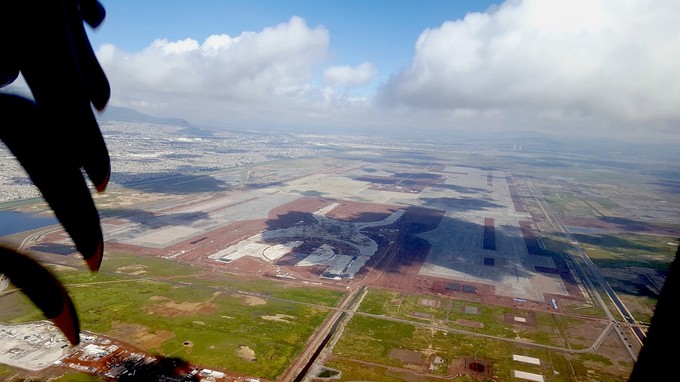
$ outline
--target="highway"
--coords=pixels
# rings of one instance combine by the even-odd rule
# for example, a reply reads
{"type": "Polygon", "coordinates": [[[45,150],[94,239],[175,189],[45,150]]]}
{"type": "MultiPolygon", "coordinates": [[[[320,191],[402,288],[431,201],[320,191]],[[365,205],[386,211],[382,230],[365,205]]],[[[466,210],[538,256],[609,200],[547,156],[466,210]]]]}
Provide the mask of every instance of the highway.
{"type": "Polygon", "coordinates": [[[340,305],[338,309],[333,312],[332,316],[314,335],[299,358],[295,362],[292,367],[287,370],[282,377],[283,380],[292,380],[296,382],[304,381],[307,374],[319,355],[323,350],[335,333],[339,325],[351,318],[351,314],[358,308],[358,303],[365,292],[366,287],[362,286],[353,290],[340,305]],[[294,380],[291,376],[295,376],[294,380]]]}

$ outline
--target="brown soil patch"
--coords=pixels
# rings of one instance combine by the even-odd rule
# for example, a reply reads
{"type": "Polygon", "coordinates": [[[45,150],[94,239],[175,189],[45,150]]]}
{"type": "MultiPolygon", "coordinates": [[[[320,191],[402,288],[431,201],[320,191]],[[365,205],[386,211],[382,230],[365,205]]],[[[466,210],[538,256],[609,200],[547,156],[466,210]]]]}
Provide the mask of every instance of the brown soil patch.
{"type": "MultiPolygon", "coordinates": [[[[263,272],[273,270],[274,265],[266,262],[258,258],[250,256],[244,256],[235,260],[228,264],[220,263],[220,267],[222,267],[245,274],[257,275],[263,272]]],[[[216,262],[212,260],[209,260],[214,266],[216,262]]]]}
{"type": "Polygon", "coordinates": [[[153,333],[149,332],[148,327],[142,325],[116,322],[114,322],[111,334],[112,337],[122,338],[126,341],[145,349],[158,349],[166,341],[175,337],[173,332],[165,330],[159,330],[153,333]]]}
{"type": "Polygon", "coordinates": [[[393,348],[390,352],[390,357],[397,359],[401,361],[414,364],[418,364],[422,363],[422,355],[420,352],[409,350],[393,348]]]}
{"type": "Polygon", "coordinates": [[[255,296],[247,295],[243,297],[244,301],[245,304],[251,306],[264,305],[268,303],[265,299],[255,296]]]}
{"type": "Polygon", "coordinates": [[[188,316],[198,314],[209,314],[216,310],[218,306],[217,304],[209,302],[177,302],[168,298],[160,296],[155,296],[150,298],[151,301],[157,301],[158,303],[148,307],[147,311],[151,314],[156,314],[168,317],[188,316]]]}
{"type": "Polygon", "coordinates": [[[432,307],[436,308],[440,307],[441,304],[439,300],[435,300],[431,299],[421,298],[420,300],[419,298],[418,304],[422,306],[432,307]]]}
{"type": "Polygon", "coordinates": [[[143,274],[147,272],[146,270],[147,266],[145,265],[135,264],[137,265],[133,265],[121,267],[116,270],[117,273],[120,273],[132,275],[139,275],[143,274]]]}
{"type": "Polygon", "coordinates": [[[277,314],[274,316],[261,316],[261,318],[262,318],[269,321],[274,321],[281,322],[290,323],[290,319],[294,319],[296,317],[284,314],[277,314]]]}
{"type": "Polygon", "coordinates": [[[535,313],[530,311],[520,311],[522,312],[508,313],[504,314],[504,321],[511,324],[521,325],[535,327],[536,323],[535,313]]]}
{"type": "Polygon", "coordinates": [[[248,361],[256,361],[256,356],[254,350],[253,350],[247,346],[243,345],[239,346],[239,347],[237,351],[238,356],[242,359],[248,361]]]}
{"type": "Polygon", "coordinates": [[[348,202],[337,202],[340,204],[326,215],[333,219],[352,222],[371,222],[384,220],[399,209],[393,206],[371,203],[348,202]]]}
{"type": "Polygon", "coordinates": [[[457,376],[468,375],[478,379],[490,378],[493,375],[491,362],[488,360],[469,357],[461,357],[454,361],[449,369],[450,375],[457,376]]]}
{"type": "Polygon", "coordinates": [[[484,323],[469,320],[461,319],[457,319],[456,322],[458,324],[470,327],[478,328],[482,328],[484,327],[484,323]]]}

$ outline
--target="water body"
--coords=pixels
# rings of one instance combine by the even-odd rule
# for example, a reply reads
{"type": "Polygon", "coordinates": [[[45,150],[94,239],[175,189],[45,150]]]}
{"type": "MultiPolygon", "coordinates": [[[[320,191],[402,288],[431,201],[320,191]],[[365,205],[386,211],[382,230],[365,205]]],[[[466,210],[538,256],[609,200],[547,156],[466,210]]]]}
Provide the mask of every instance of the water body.
{"type": "Polygon", "coordinates": [[[54,225],[59,223],[56,217],[51,216],[47,217],[28,213],[13,211],[0,211],[0,236],[4,236],[54,225]]]}

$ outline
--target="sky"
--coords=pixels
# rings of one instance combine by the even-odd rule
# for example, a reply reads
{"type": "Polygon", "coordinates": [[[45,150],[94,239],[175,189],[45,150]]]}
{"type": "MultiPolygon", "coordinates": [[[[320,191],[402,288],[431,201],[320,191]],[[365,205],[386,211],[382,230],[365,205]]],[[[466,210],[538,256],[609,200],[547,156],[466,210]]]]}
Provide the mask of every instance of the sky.
{"type": "Polygon", "coordinates": [[[665,141],[680,139],[680,2],[676,0],[509,0],[505,1],[439,0],[249,0],[100,0],[107,11],[106,20],[96,29],[86,27],[92,44],[112,86],[110,105],[128,107],[156,116],[184,118],[193,124],[224,128],[303,130],[321,132],[429,133],[465,136],[467,132],[487,133],[521,131],[535,131],[566,136],[579,135],[665,141]]]}

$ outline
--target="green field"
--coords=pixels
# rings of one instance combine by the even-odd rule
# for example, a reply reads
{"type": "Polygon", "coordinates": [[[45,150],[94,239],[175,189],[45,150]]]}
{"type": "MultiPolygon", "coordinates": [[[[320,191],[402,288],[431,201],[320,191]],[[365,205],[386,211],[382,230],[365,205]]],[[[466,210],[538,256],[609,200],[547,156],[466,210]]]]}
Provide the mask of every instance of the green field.
{"type": "MultiPolygon", "coordinates": [[[[358,311],[344,329],[326,366],[340,372],[340,381],[369,380],[392,381],[432,381],[450,379],[459,370],[465,359],[482,360],[492,369],[488,375],[475,376],[482,379],[513,380],[513,369],[543,375],[551,381],[569,381],[590,378],[600,381],[625,381],[633,364],[625,360],[622,347],[615,349],[618,343],[611,331],[598,349],[587,351],[606,327],[606,323],[596,320],[535,312],[530,325],[519,325],[507,321],[507,314],[527,316],[528,311],[450,299],[440,296],[408,295],[382,289],[371,289],[364,299],[358,311]],[[464,319],[483,323],[483,327],[476,329],[443,321],[447,316],[449,320],[464,319]],[[513,354],[533,357],[541,360],[540,365],[524,364],[512,359],[513,354]],[[424,320],[421,315],[413,316],[413,309],[431,315],[431,320],[424,320]],[[606,355],[618,354],[623,361],[610,360],[606,355]],[[407,359],[399,354],[408,354],[407,359]]],[[[454,379],[464,381],[480,380],[467,376],[454,379]]]]}
{"type": "MultiPolygon", "coordinates": [[[[112,254],[106,259],[102,271],[96,274],[60,266],[54,271],[64,284],[75,303],[83,330],[111,336],[141,347],[153,354],[171,355],[197,365],[209,365],[212,369],[232,371],[273,380],[284,371],[305,346],[307,340],[330,313],[330,308],[344,296],[344,292],[332,291],[316,288],[291,287],[271,281],[263,282],[248,280],[229,275],[217,275],[212,279],[207,279],[198,273],[198,269],[155,258],[133,257],[112,254]],[[255,357],[245,357],[238,351],[247,347],[255,357]],[[128,274],[114,273],[117,269],[128,274]]],[[[14,323],[39,320],[44,318],[21,293],[14,293],[3,297],[3,309],[0,315],[0,320],[14,323]]]]}
{"type": "Polygon", "coordinates": [[[408,295],[393,291],[378,289],[371,289],[362,302],[358,312],[407,320],[419,323],[430,324],[465,332],[475,333],[509,339],[520,338],[533,343],[556,346],[569,346],[574,349],[589,347],[600,332],[607,326],[602,320],[577,317],[571,317],[504,306],[494,306],[476,302],[452,299],[436,296],[414,294],[408,295]],[[571,333],[582,333],[587,332],[593,338],[585,338],[581,335],[572,337],[571,333]],[[519,320],[527,321],[522,324],[519,320]]]}

